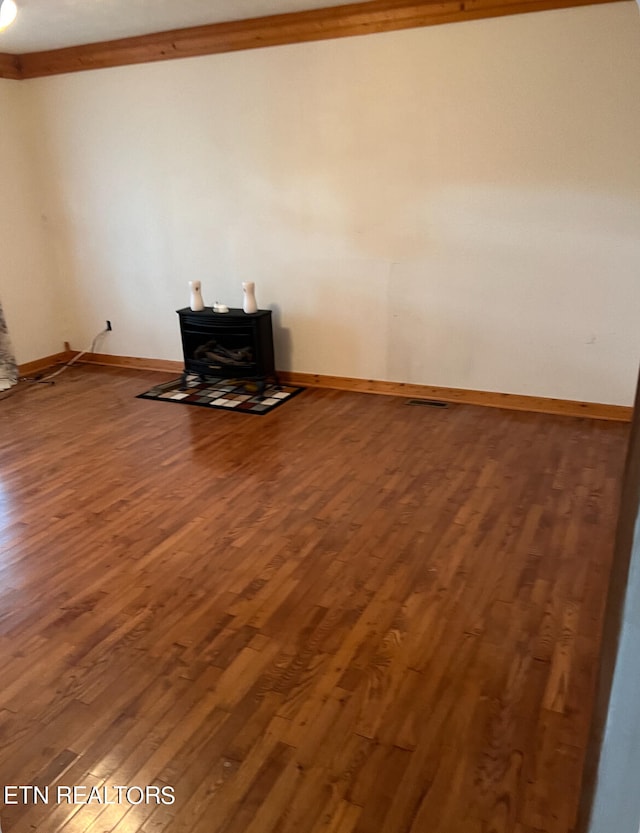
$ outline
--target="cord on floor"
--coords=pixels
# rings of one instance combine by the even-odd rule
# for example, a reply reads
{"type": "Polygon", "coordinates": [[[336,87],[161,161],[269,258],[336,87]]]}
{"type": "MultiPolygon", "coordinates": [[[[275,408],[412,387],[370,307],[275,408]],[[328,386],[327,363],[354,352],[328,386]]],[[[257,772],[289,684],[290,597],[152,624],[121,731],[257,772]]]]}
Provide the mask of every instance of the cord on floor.
{"type": "Polygon", "coordinates": [[[99,339],[110,331],[107,327],[96,335],[93,340],[90,347],[85,350],[80,352],[54,372],[45,376],[41,375],[30,377],[19,377],[17,385],[4,392],[0,392],[0,401],[4,400],[17,393],[28,388],[19,384],[25,381],[28,385],[47,384],[55,385],[53,379],[62,373],[80,359],[80,358],[88,353],[94,353],[99,339]]]}

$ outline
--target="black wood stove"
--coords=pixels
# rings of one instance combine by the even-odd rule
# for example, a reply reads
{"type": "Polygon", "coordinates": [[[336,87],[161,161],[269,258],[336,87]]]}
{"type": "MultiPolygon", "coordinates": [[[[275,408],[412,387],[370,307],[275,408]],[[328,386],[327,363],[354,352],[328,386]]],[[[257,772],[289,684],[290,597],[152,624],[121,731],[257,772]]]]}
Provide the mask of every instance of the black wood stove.
{"type": "Polygon", "coordinates": [[[242,309],[232,308],[226,313],[214,312],[211,307],[197,312],[185,307],[177,311],[179,317],[184,359],[183,384],[190,373],[202,378],[223,378],[246,379],[255,382],[261,394],[269,379],[278,382],[275,370],[271,310],[259,310],[254,313],[245,313],[242,309]]]}

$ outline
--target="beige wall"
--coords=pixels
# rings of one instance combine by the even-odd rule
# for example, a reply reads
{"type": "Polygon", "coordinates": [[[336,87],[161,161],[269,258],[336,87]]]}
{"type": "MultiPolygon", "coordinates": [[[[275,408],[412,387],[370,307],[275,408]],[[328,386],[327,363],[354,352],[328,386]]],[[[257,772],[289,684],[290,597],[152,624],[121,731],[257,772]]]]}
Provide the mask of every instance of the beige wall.
{"type": "Polygon", "coordinates": [[[0,79],[0,224],[2,244],[0,250],[0,297],[18,362],[22,363],[61,351],[63,347],[61,316],[63,312],[59,302],[59,291],[55,269],[51,261],[50,238],[47,217],[43,214],[41,185],[42,177],[36,172],[33,142],[36,138],[26,97],[16,82],[0,79]]]}
{"type": "Polygon", "coordinates": [[[117,354],[180,359],[176,308],[187,304],[189,279],[202,279],[205,302],[240,305],[242,280],[255,280],[259,305],[275,309],[278,364],[282,369],[627,404],[631,404],[640,348],[640,165],[640,67],[638,6],[628,2],[76,74],[20,83],[39,128],[40,166],[45,172],[46,212],[56,231],[56,262],[64,279],[65,307],[72,311],[64,336],[84,348],[109,317],[115,328],[101,349],[117,354]]]}

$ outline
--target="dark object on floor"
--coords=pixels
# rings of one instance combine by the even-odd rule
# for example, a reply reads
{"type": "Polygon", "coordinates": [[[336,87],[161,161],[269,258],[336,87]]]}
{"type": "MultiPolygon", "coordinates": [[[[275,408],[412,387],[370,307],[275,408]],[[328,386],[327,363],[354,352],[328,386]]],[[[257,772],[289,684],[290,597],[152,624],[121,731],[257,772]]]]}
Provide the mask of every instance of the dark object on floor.
{"type": "Polygon", "coordinates": [[[257,385],[249,380],[227,379],[216,379],[210,378],[203,381],[196,375],[188,375],[186,379],[186,388],[182,377],[158,385],[135,398],[140,398],[172,402],[262,415],[269,412],[305,389],[288,385],[267,385],[262,395],[258,394],[257,385]]]}
{"type": "Polygon", "coordinates": [[[271,310],[261,310],[248,314],[238,308],[231,308],[225,313],[219,313],[209,307],[196,311],[186,308],[178,310],[184,359],[185,374],[199,374],[203,380],[214,378],[224,378],[232,376],[236,380],[252,380],[258,384],[258,392],[262,393],[269,381],[277,386],[279,380],[276,375],[271,316],[271,310]]]}
{"type": "Polygon", "coordinates": [[[409,399],[406,404],[411,405],[416,405],[432,407],[439,408],[448,408],[448,403],[440,401],[435,400],[419,399],[409,399]]]}

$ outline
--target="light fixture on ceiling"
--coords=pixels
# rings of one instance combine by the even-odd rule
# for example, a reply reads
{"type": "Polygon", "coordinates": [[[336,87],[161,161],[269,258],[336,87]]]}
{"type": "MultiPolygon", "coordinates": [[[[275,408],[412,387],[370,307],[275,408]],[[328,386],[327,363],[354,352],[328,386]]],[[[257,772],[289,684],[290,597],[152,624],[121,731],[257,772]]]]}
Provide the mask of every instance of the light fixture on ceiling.
{"type": "Polygon", "coordinates": [[[0,0],[0,31],[1,31],[8,27],[15,19],[17,12],[17,8],[15,0],[0,0]]]}

